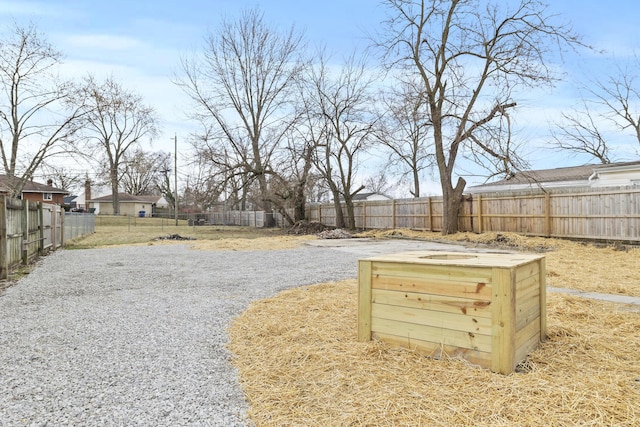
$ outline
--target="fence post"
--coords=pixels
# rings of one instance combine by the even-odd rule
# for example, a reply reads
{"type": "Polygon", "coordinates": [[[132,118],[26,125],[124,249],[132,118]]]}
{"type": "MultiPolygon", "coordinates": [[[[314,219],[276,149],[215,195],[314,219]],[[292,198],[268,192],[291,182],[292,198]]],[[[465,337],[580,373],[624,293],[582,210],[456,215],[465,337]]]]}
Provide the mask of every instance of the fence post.
{"type": "Polygon", "coordinates": [[[431,231],[435,231],[433,230],[432,205],[432,198],[430,197],[428,197],[428,215],[429,225],[428,229],[431,231]]]}
{"type": "Polygon", "coordinates": [[[392,201],[392,229],[395,229],[396,227],[396,202],[394,198],[392,201]]]}
{"type": "Polygon", "coordinates": [[[22,203],[22,262],[24,265],[28,265],[28,254],[29,222],[29,201],[23,198],[22,203]]]}
{"type": "Polygon", "coordinates": [[[550,194],[546,192],[545,197],[545,227],[546,237],[550,237],[551,235],[551,224],[550,203],[550,194]]]}
{"type": "Polygon", "coordinates": [[[8,218],[7,217],[7,207],[6,196],[0,194],[0,279],[8,279],[8,248],[7,225],[8,218]]]}
{"type": "Polygon", "coordinates": [[[321,223],[322,223],[322,205],[320,204],[318,204],[318,222],[321,223]]]}
{"type": "Polygon", "coordinates": [[[58,247],[63,247],[65,241],[64,236],[65,218],[64,209],[60,206],[56,206],[52,211],[57,212],[58,216],[60,219],[60,246],[58,247]]]}
{"type": "Polygon", "coordinates": [[[38,219],[39,227],[38,225],[39,230],[38,241],[38,255],[41,256],[44,254],[44,208],[42,203],[38,203],[38,219]]]}
{"type": "Polygon", "coordinates": [[[478,233],[482,233],[483,232],[482,219],[482,199],[481,195],[477,195],[477,207],[478,227],[478,233]]]}
{"type": "MultiPolygon", "coordinates": [[[[367,221],[367,217],[366,213],[367,205],[366,201],[363,201],[362,204],[362,208],[363,212],[362,216],[363,220],[362,229],[365,230],[366,230],[367,221]]],[[[355,224],[354,225],[355,227],[355,224]]]]}

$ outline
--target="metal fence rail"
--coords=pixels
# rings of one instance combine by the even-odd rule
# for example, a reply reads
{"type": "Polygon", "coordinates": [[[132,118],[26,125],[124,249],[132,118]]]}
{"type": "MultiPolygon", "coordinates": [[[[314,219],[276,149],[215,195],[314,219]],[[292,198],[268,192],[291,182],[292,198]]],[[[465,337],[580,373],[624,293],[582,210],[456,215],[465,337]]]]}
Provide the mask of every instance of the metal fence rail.
{"type": "Polygon", "coordinates": [[[96,215],[91,213],[70,212],[66,212],[64,216],[64,241],[67,241],[77,237],[80,237],[91,234],[95,232],[95,227],[96,215]]]}

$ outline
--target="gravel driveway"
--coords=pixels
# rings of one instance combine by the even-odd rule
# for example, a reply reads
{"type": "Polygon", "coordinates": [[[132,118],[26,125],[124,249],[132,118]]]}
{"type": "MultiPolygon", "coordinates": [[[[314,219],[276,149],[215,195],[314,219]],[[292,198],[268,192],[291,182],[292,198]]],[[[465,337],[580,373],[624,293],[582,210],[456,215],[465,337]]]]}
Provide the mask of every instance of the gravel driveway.
{"type": "Polygon", "coordinates": [[[357,277],[357,258],[379,253],[426,248],[424,244],[399,242],[394,245],[353,241],[348,244],[332,243],[287,250],[259,251],[194,251],[182,245],[166,245],[84,250],[62,250],[44,258],[33,272],[0,295],[0,426],[229,426],[246,426],[246,403],[229,360],[226,329],[231,319],[243,311],[254,300],[271,296],[284,289],[301,285],[357,277]]]}

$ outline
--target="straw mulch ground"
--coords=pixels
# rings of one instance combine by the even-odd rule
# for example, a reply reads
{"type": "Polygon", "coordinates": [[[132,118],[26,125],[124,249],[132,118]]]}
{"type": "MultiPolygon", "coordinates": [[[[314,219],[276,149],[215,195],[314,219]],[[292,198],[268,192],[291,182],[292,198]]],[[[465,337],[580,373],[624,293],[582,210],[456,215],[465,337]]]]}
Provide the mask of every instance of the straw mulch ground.
{"type": "Polygon", "coordinates": [[[257,426],[477,426],[548,426],[603,425],[640,426],[640,313],[622,310],[617,305],[557,294],[548,295],[548,338],[520,367],[520,372],[507,376],[480,369],[460,360],[433,360],[406,349],[395,349],[376,341],[361,344],[356,337],[356,280],[293,289],[253,304],[230,328],[230,348],[250,405],[250,416],[257,426]]]}
{"type": "MultiPolygon", "coordinates": [[[[640,314],[635,307],[585,299],[561,294],[547,294],[548,338],[519,368],[519,372],[506,376],[477,368],[462,360],[433,360],[410,350],[392,348],[380,342],[357,343],[356,329],[357,307],[357,284],[355,280],[297,288],[255,303],[233,323],[229,330],[231,351],[250,405],[250,416],[257,426],[418,426],[422,425],[465,426],[615,425],[620,426],[640,426],[640,314]]],[[[491,235],[469,236],[457,235],[469,244],[487,244],[546,252],[549,285],[604,292],[616,289],[640,297],[640,273],[637,250],[623,251],[549,239],[534,240],[514,235],[491,235]]]]}

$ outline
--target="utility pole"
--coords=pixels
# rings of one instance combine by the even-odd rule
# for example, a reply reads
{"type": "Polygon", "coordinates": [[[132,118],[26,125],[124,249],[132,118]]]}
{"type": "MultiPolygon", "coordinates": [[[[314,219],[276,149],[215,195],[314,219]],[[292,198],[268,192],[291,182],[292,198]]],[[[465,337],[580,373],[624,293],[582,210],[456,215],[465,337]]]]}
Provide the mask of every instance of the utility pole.
{"type": "Polygon", "coordinates": [[[178,192],[177,175],[178,177],[177,168],[177,132],[174,136],[174,181],[175,191],[174,198],[175,222],[175,226],[178,226],[178,192]]]}

